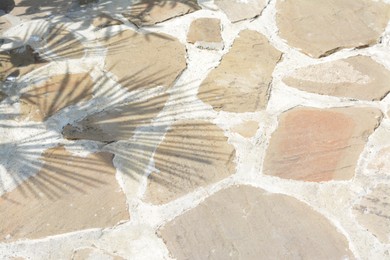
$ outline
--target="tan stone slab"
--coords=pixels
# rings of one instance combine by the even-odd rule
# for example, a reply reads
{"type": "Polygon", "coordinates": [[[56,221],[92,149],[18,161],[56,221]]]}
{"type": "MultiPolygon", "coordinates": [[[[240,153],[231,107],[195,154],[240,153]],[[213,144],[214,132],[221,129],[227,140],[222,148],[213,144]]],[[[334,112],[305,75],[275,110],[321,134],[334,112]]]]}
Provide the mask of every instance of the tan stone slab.
{"type": "Polygon", "coordinates": [[[253,18],[260,15],[262,11],[265,7],[268,2],[265,0],[248,0],[244,1],[240,0],[215,0],[214,2],[227,16],[231,22],[236,22],[247,19],[253,18]]]}
{"type": "Polygon", "coordinates": [[[44,165],[37,175],[31,177],[15,189],[0,197],[0,241],[12,241],[25,238],[32,239],[90,228],[98,228],[109,227],[129,218],[125,198],[116,180],[115,175],[116,170],[112,163],[113,155],[109,153],[96,153],[83,157],[73,155],[66,151],[62,146],[46,150],[43,155],[44,165]]]}
{"type": "Polygon", "coordinates": [[[237,133],[246,138],[249,138],[255,135],[259,126],[259,123],[256,121],[244,121],[244,122],[240,124],[235,126],[231,129],[232,131],[237,133]]]}
{"type": "Polygon", "coordinates": [[[30,45],[26,45],[21,47],[7,51],[0,52],[0,81],[5,81],[9,77],[13,78],[17,78],[26,74],[48,63],[38,55],[30,45]]]}
{"type": "Polygon", "coordinates": [[[103,260],[123,260],[125,259],[119,256],[111,254],[95,248],[81,248],[83,249],[78,249],[73,253],[72,260],[96,260],[94,259],[103,260]]]}
{"type": "Polygon", "coordinates": [[[51,77],[43,83],[32,88],[28,91],[23,93],[20,98],[20,102],[21,118],[37,121],[44,121],[48,118],[67,106],[74,105],[92,98],[93,88],[93,82],[89,74],[83,73],[78,74],[65,74],[51,77]]]}
{"type": "Polygon", "coordinates": [[[353,211],[359,223],[375,236],[383,243],[390,243],[390,185],[386,184],[380,184],[371,191],[371,192],[362,198],[360,202],[353,207],[353,211]]]}
{"type": "Polygon", "coordinates": [[[178,260],[185,259],[289,259],[355,259],[349,248],[347,239],[324,217],[305,204],[291,197],[285,195],[268,193],[260,189],[248,186],[232,186],[209,197],[197,207],[188,211],[169,222],[158,231],[173,257],[178,260]]]}
{"type": "Polygon", "coordinates": [[[15,6],[11,13],[13,15],[27,20],[45,18],[51,15],[65,15],[70,9],[74,1],[64,0],[55,0],[57,1],[49,0],[15,0],[15,6]]]}
{"type": "Polygon", "coordinates": [[[371,58],[367,56],[355,56],[349,58],[310,66],[298,69],[288,76],[283,79],[286,84],[304,91],[312,92],[324,95],[331,95],[339,97],[345,97],[363,100],[382,100],[390,91],[390,71],[380,64],[376,62],[371,58]]]}
{"type": "Polygon", "coordinates": [[[276,20],[279,31],[281,37],[287,40],[288,44],[313,57],[319,57],[328,55],[339,49],[344,48],[358,47],[375,44],[384,30],[390,18],[390,5],[385,4],[381,1],[361,0],[332,0],[328,1],[316,0],[311,1],[303,0],[278,0],[276,6],[277,11],[276,20]]]}
{"type": "Polygon", "coordinates": [[[137,127],[146,126],[153,120],[164,107],[169,95],[164,94],[148,100],[140,102],[128,103],[117,107],[113,107],[96,114],[87,117],[82,120],[71,125],[70,124],[64,127],[63,134],[66,139],[84,139],[105,142],[110,142],[129,139],[133,136],[137,127]]]}
{"type": "Polygon", "coordinates": [[[184,45],[180,43],[177,39],[165,34],[154,33],[146,34],[142,34],[128,30],[126,30],[112,37],[107,38],[102,42],[107,46],[108,50],[105,66],[106,69],[114,74],[118,79],[119,83],[131,90],[154,87],[159,86],[170,87],[183,70],[186,68],[186,51],[184,45]]]}
{"type": "Polygon", "coordinates": [[[124,13],[123,15],[131,22],[139,26],[152,25],[180,16],[193,12],[200,9],[198,5],[196,0],[142,0],[132,5],[130,13],[124,13]]]}
{"type": "Polygon", "coordinates": [[[373,108],[352,107],[321,109],[305,107],[298,107],[283,113],[279,118],[279,126],[272,135],[269,146],[267,150],[263,168],[264,174],[280,177],[281,178],[317,182],[333,180],[349,180],[354,176],[355,170],[359,156],[363,150],[369,136],[376,128],[379,124],[382,117],[380,110],[373,108]]]}
{"type": "Polygon", "coordinates": [[[111,26],[124,24],[122,22],[116,19],[114,19],[108,15],[106,14],[99,14],[99,15],[93,18],[92,22],[93,26],[100,29],[105,28],[111,26]]]}
{"type": "Polygon", "coordinates": [[[217,68],[211,71],[201,85],[199,90],[198,97],[204,102],[211,105],[217,111],[221,110],[231,112],[251,112],[258,111],[265,108],[268,100],[268,93],[273,71],[275,66],[281,57],[281,52],[274,48],[268,41],[266,37],[255,31],[245,30],[241,32],[228,53],[224,55],[220,64],[217,68]]]}
{"type": "Polygon", "coordinates": [[[221,24],[219,19],[213,18],[200,18],[195,20],[191,23],[187,37],[187,42],[195,44],[200,48],[215,49],[223,49],[223,41],[221,35],[221,24]]]}
{"type": "Polygon", "coordinates": [[[176,199],[200,187],[206,186],[221,180],[229,176],[235,172],[235,151],[233,146],[229,144],[222,130],[217,126],[206,121],[196,120],[190,120],[176,122],[169,131],[165,135],[164,139],[155,152],[154,159],[156,171],[149,175],[147,189],[145,195],[145,200],[154,204],[163,204],[176,199]]]}

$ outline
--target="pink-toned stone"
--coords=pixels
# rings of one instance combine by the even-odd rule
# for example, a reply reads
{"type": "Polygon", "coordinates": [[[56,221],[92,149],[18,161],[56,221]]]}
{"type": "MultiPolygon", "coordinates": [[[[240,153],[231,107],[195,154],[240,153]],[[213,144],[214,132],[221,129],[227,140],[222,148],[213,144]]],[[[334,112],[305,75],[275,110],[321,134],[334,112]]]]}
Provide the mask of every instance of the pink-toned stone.
{"type": "Polygon", "coordinates": [[[152,25],[180,16],[193,12],[200,9],[198,5],[196,0],[142,0],[132,5],[130,13],[124,13],[125,17],[138,26],[152,25]]]}
{"type": "Polygon", "coordinates": [[[68,106],[73,105],[92,98],[93,81],[89,75],[84,73],[78,74],[68,74],[53,76],[43,83],[32,88],[26,92],[23,93],[20,98],[20,106],[22,117],[23,118],[35,121],[44,121],[55,113],[68,106]]]}
{"type": "Polygon", "coordinates": [[[248,0],[244,1],[240,0],[215,0],[214,2],[222,11],[226,13],[227,16],[231,22],[236,22],[247,19],[253,18],[260,15],[268,2],[265,0],[248,0]]]}
{"type": "Polygon", "coordinates": [[[390,5],[386,4],[381,1],[361,0],[332,0],[328,1],[316,0],[309,1],[305,0],[278,0],[276,4],[277,13],[276,20],[279,31],[281,37],[287,40],[288,44],[313,57],[319,57],[328,55],[342,48],[360,47],[375,44],[385,29],[390,17],[390,5]]]}
{"type": "Polygon", "coordinates": [[[215,18],[200,18],[195,20],[191,23],[187,37],[187,42],[195,44],[198,48],[213,49],[221,49],[224,47],[223,42],[221,35],[221,27],[220,20],[215,18]]]}
{"type": "Polygon", "coordinates": [[[240,124],[235,126],[231,129],[232,131],[237,133],[246,138],[249,138],[255,135],[259,126],[259,123],[256,121],[244,121],[244,122],[240,124]]]}
{"type": "Polygon", "coordinates": [[[186,67],[186,48],[177,39],[165,34],[155,33],[143,34],[127,30],[111,37],[103,39],[103,43],[108,47],[107,57],[105,63],[105,69],[113,73],[118,78],[118,82],[130,90],[163,86],[167,88],[171,86],[179,75],[186,67]]]}
{"type": "Polygon", "coordinates": [[[0,241],[12,241],[27,238],[32,239],[84,229],[109,227],[129,218],[125,197],[116,181],[115,174],[116,170],[112,163],[113,155],[108,153],[96,153],[83,157],[73,155],[66,151],[62,146],[46,150],[43,156],[44,165],[37,175],[31,177],[15,189],[3,195],[0,199],[0,241]]]}
{"type": "Polygon", "coordinates": [[[235,172],[235,151],[233,146],[228,143],[222,129],[206,121],[196,120],[189,120],[175,123],[169,131],[165,135],[164,139],[155,152],[154,159],[156,171],[149,175],[147,189],[145,195],[145,200],[154,204],[163,204],[169,202],[195,190],[197,188],[209,185],[225,178],[229,176],[235,172]]]}
{"type": "Polygon", "coordinates": [[[355,257],[349,249],[347,239],[324,217],[305,204],[291,197],[284,195],[267,193],[263,190],[248,186],[234,186],[213,194],[198,206],[186,212],[164,225],[158,232],[166,244],[173,258],[180,260],[185,259],[329,259],[354,259],[355,257]]]}
{"type": "Polygon", "coordinates": [[[258,32],[249,30],[242,31],[234,42],[229,52],[223,56],[222,60],[218,67],[210,72],[199,88],[198,97],[204,102],[211,105],[217,111],[221,110],[231,112],[252,112],[264,109],[267,103],[269,94],[269,88],[272,78],[272,74],[275,66],[281,57],[281,52],[276,49],[269,43],[267,38],[258,32]]]}
{"type": "Polygon", "coordinates": [[[312,92],[324,95],[331,95],[339,97],[346,97],[363,100],[380,100],[386,96],[390,91],[390,85],[386,83],[390,81],[390,71],[380,64],[376,62],[371,58],[367,56],[355,56],[349,58],[310,66],[295,70],[292,74],[282,80],[288,85],[305,91],[312,92]]]}
{"type": "Polygon", "coordinates": [[[280,177],[281,178],[317,182],[333,180],[349,180],[354,176],[356,164],[369,136],[376,128],[379,124],[382,117],[380,110],[372,108],[352,107],[322,109],[303,107],[298,107],[283,113],[279,119],[279,126],[272,135],[269,146],[267,150],[263,168],[264,174],[280,177]]]}
{"type": "Polygon", "coordinates": [[[366,195],[353,207],[353,211],[359,223],[375,236],[383,243],[390,244],[390,185],[386,184],[380,184],[373,189],[370,193],[366,195]]]}

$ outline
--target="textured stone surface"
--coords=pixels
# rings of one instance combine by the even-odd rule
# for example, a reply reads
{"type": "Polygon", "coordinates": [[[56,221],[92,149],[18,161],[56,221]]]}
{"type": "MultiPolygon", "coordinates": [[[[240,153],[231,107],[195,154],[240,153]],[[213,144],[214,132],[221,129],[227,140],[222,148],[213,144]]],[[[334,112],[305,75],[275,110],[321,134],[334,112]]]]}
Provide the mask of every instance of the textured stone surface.
{"type": "Polygon", "coordinates": [[[48,149],[43,155],[44,166],[37,175],[31,177],[15,189],[7,193],[0,198],[0,241],[9,240],[15,240],[23,238],[37,238],[89,228],[106,227],[112,226],[121,221],[129,218],[126,206],[125,198],[115,178],[115,169],[112,163],[113,155],[108,153],[96,153],[83,157],[73,156],[62,147],[48,149]]]}
{"type": "Polygon", "coordinates": [[[77,250],[73,253],[72,260],[97,260],[95,259],[102,260],[123,260],[125,259],[119,256],[110,254],[101,250],[94,248],[83,248],[77,250]]]}
{"type": "Polygon", "coordinates": [[[227,16],[231,22],[235,22],[255,17],[261,14],[262,11],[267,4],[267,0],[248,0],[244,1],[240,0],[215,0],[214,2],[222,11],[226,13],[227,16]]]}
{"type": "Polygon", "coordinates": [[[0,33],[2,33],[7,30],[11,27],[11,24],[8,19],[7,20],[4,16],[0,16],[0,33]]]}
{"type": "Polygon", "coordinates": [[[254,136],[256,133],[259,126],[259,123],[256,121],[244,121],[244,122],[240,124],[233,127],[232,130],[232,131],[237,133],[244,137],[248,138],[254,136]]]}
{"type": "Polygon", "coordinates": [[[201,8],[198,5],[196,0],[142,0],[132,5],[131,10],[128,14],[124,13],[125,17],[138,26],[152,25],[161,22],[168,20],[175,17],[184,15],[195,11],[201,8]]]}
{"type": "Polygon", "coordinates": [[[204,102],[209,104],[217,111],[221,110],[232,112],[254,112],[265,108],[268,100],[268,95],[269,85],[272,79],[272,73],[276,64],[279,60],[282,53],[270,45],[266,37],[257,32],[249,30],[246,30],[241,32],[228,53],[222,59],[220,65],[209,73],[207,77],[202,83],[199,90],[198,97],[204,102]]]}
{"type": "Polygon", "coordinates": [[[94,19],[92,21],[93,26],[97,27],[99,29],[111,26],[124,24],[122,22],[116,19],[114,19],[108,15],[106,14],[99,14],[98,16],[94,17],[94,19]]]}
{"type": "Polygon", "coordinates": [[[384,30],[390,17],[390,5],[384,3],[380,1],[352,0],[332,0],[328,1],[316,0],[311,1],[303,0],[278,0],[276,5],[277,11],[276,19],[279,32],[281,37],[287,40],[288,44],[301,50],[305,53],[313,57],[318,57],[327,55],[341,48],[359,47],[376,43],[384,30]]]}
{"type": "Polygon", "coordinates": [[[382,116],[381,112],[377,109],[371,108],[341,108],[321,109],[302,107],[298,107],[283,113],[279,119],[279,126],[273,134],[265,157],[263,170],[264,174],[290,179],[308,181],[348,180],[354,176],[357,161],[366,143],[368,137],[378,125],[382,116]]]}
{"type": "Polygon", "coordinates": [[[259,259],[259,255],[263,259],[350,259],[355,258],[349,249],[347,240],[330,224],[328,220],[305,204],[285,195],[271,194],[259,189],[248,186],[234,186],[218,192],[208,198],[196,208],[186,212],[168,223],[159,230],[159,234],[163,239],[173,257],[179,260],[184,259],[259,259]]]}
{"type": "Polygon", "coordinates": [[[128,30],[104,40],[108,48],[105,68],[114,74],[118,79],[119,83],[131,90],[154,87],[159,86],[170,87],[178,76],[186,67],[186,51],[184,46],[176,39],[170,36],[164,34],[152,33],[144,35],[128,30]]]}
{"type": "Polygon", "coordinates": [[[369,169],[374,171],[375,173],[380,174],[389,174],[390,176],[390,147],[385,147],[378,151],[372,161],[369,163],[368,168],[369,169]]]}
{"type": "Polygon", "coordinates": [[[84,73],[79,74],[68,74],[53,76],[43,83],[32,88],[28,91],[23,93],[20,98],[21,110],[22,117],[30,120],[39,121],[44,121],[55,113],[64,108],[78,103],[90,99],[92,96],[93,82],[89,75],[84,73]]]}
{"type": "Polygon", "coordinates": [[[52,15],[65,15],[72,5],[73,1],[65,0],[55,0],[57,1],[49,0],[15,0],[15,5],[14,9],[10,13],[15,16],[28,20],[33,19],[46,18],[52,15]]]}
{"type": "Polygon", "coordinates": [[[220,128],[206,121],[189,120],[176,123],[166,134],[163,141],[156,150],[154,157],[156,171],[149,176],[145,200],[154,204],[163,204],[178,198],[200,187],[214,183],[227,177],[235,172],[235,151],[232,145],[228,144],[223,132],[220,128]]]}
{"type": "Polygon", "coordinates": [[[223,41],[221,35],[221,25],[219,19],[211,18],[200,18],[195,20],[191,23],[187,37],[187,41],[196,45],[201,48],[216,49],[223,49],[223,41]]]}
{"type": "Polygon", "coordinates": [[[390,71],[380,64],[376,62],[371,58],[367,56],[356,56],[345,59],[314,65],[298,69],[282,80],[288,85],[306,91],[326,95],[332,95],[340,97],[346,97],[364,100],[380,100],[390,92],[390,71]]]}
{"type": "Polygon", "coordinates": [[[374,234],[382,243],[390,243],[390,185],[384,184],[380,184],[371,191],[371,192],[362,198],[361,201],[354,206],[353,211],[359,223],[364,227],[370,232],[374,234]]]}
{"type": "Polygon", "coordinates": [[[169,95],[161,95],[142,102],[132,103],[128,103],[120,106],[105,110],[99,113],[88,116],[82,120],[71,125],[70,124],[64,127],[63,134],[66,139],[83,139],[100,141],[105,142],[109,142],[122,140],[126,140],[133,136],[135,129],[142,126],[147,126],[156,115],[163,109],[168,96],[169,95]]]}

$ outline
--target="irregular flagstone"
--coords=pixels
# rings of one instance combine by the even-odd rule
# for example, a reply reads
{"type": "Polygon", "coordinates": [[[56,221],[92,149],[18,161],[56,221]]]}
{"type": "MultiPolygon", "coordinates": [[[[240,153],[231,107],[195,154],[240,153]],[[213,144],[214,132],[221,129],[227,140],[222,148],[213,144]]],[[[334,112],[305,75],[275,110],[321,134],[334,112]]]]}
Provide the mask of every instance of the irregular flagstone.
{"type": "Polygon", "coordinates": [[[6,51],[0,52],[0,81],[4,81],[8,78],[9,80],[13,80],[34,70],[48,63],[38,55],[30,45],[26,45],[21,47],[6,51]]]}
{"type": "Polygon", "coordinates": [[[195,11],[201,9],[198,5],[196,0],[142,0],[137,3],[133,4],[129,13],[122,14],[131,22],[138,26],[153,25],[170,19],[176,17],[184,15],[195,11]]]}
{"type": "Polygon", "coordinates": [[[154,33],[146,34],[142,34],[128,30],[103,40],[108,49],[107,56],[105,63],[105,68],[116,76],[120,84],[131,90],[146,88],[150,88],[158,86],[170,87],[183,70],[186,68],[186,51],[184,45],[180,43],[177,39],[165,34],[154,33]]]}
{"type": "Polygon", "coordinates": [[[109,153],[96,153],[83,157],[73,155],[66,151],[63,147],[59,146],[47,150],[43,155],[44,165],[37,175],[31,177],[15,189],[3,195],[0,199],[0,241],[12,241],[25,238],[33,239],[68,232],[90,228],[98,228],[109,227],[129,218],[125,198],[116,180],[115,175],[116,170],[112,163],[113,155],[109,153]]]}
{"type": "Polygon", "coordinates": [[[141,102],[128,103],[117,107],[111,108],[89,116],[78,122],[73,123],[73,125],[69,124],[63,128],[63,136],[68,139],[84,139],[105,142],[110,142],[122,140],[126,140],[132,137],[137,127],[146,126],[153,120],[164,107],[168,97],[167,93],[141,102]]]}
{"type": "Polygon", "coordinates": [[[239,0],[215,0],[214,2],[227,16],[231,22],[236,22],[247,19],[252,18],[259,16],[267,4],[267,0],[245,0],[247,1],[239,0]]]}
{"type": "Polygon", "coordinates": [[[154,204],[163,204],[176,199],[196,189],[219,181],[229,176],[235,172],[235,151],[233,146],[228,143],[222,129],[206,121],[195,120],[176,122],[166,134],[162,142],[158,147],[154,156],[154,160],[156,171],[149,175],[147,189],[145,195],[145,200],[154,204]]]}
{"type": "Polygon", "coordinates": [[[380,184],[371,191],[371,192],[362,198],[360,202],[353,206],[353,211],[359,223],[375,236],[383,243],[390,243],[390,185],[386,184],[380,184]]]}
{"type": "Polygon", "coordinates": [[[235,126],[231,129],[232,131],[237,133],[244,137],[249,138],[255,135],[259,126],[259,123],[256,121],[244,121],[244,122],[240,124],[235,126]]]}
{"type": "Polygon", "coordinates": [[[97,259],[102,260],[123,260],[125,259],[119,256],[110,254],[101,250],[94,248],[81,248],[83,249],[78,249],[73,253],[72,260],[93,260],[97,259]]]}
{"type": "Polygon", "coordinates": [[[52,77],[40,85],[35,86],[22,94],[20,98],[20,109],[23,118],[35,121],[44,121],[51,116],[60,110],[68,106],[73,105],[92,98],[93,90],[93,82],[90,76],[84,72],[79,74],[65,74],[52,77]]]}
{"type": "Polygon", "coordinates": [[[358,47],[375,44],[384,30],[390,18],[390,5],[386,4],[381,1],[351,0],[332,0],[328,1],[316,0],[311,1],[303,0],[278,0],[276,4],[277,13],[276,20],[279,31],[281,37],[287,40],[288,44],[315,58],[328,55],[341,48],[345,48],[358,47]]]}
{"type": "Polygon", "coordinates": [[[99,29],[105,28],[111,26],[124,24],[122,22],[116,19],[114,19],[108,15],[106,14],[99,14],[98,16],[94,17],[92,21],[92,25],[99,29]]]}
{"type": "Polygon", "coordinates": [[[285,195],[268,193],[263,190],[248,186],[232,186],[209,197],[197,207],[186,212],[163,226],[158,232],[166,244],[172,256],[176,259],[299,259],[355,259],[348,247],[348,242],[326,218],[312,209],[307,205],[291,197],[285,195]]]}
{"type": "Polygon", "coordinates": [[[221,110],[231,112],[254,112],[265,108],[268,100],[268,91],[272,78],[272,74],[275,66],[281,57],[281,52],[274,48],[268,41],[266,37],[255,31],[245,30],[240,33],[238,37],[234,42],[228,54],[223,57],[219,66],[210,72],[199,88],[198,97],[204,102],[211,105],[217,111],[221,110]]]}
{"type": "Polygon", "coordinates": [[[55,1],[51,0],[15,0],[15,6],[11,12],[12,15],[28,20],[33,19],[37,19],[44,18],[48,17],[52,15],[65,15],[69,11],[73,4],[73,1],[65,0],[59,0],[55,1]]]}
{"type": "Polygon", "coordinates": [[[221,35],[221,24],[219,19],[211,18],[200,18],[195,20],[191,23],[187,37],[187,42],[195,44],[197,47],[209,49],[223,49],[223,41],[221,35]]]}
{"type": "Polygon", "coordinates": [[[333,180],[349,180],[354,176],[355,170],[360,154],[363,150],[369,136],[376,128],[379,124],[382,117],[380,110],[373,108],[351,107],[322,109],[303,107],[298,107],[283,113],[279,119],[279,125],[275,132],[272,134],[269,146],[266,153],[263,169],[264,174],[278,177],[288,179],[319,182],[333,180]]]}
{"type": "Polygon", "coordinates": [[[288,85],[305,91],[312,92],[324,95],[331,95],[339,97],[346,97],[364,100],[380,100],[386,96],[390,91],[390,71],[380,64],[376,62],[371,58],[367,56],[356,56],[345,59],[314,65],[295,70],[292,74],[282,80],[288,85]]]}

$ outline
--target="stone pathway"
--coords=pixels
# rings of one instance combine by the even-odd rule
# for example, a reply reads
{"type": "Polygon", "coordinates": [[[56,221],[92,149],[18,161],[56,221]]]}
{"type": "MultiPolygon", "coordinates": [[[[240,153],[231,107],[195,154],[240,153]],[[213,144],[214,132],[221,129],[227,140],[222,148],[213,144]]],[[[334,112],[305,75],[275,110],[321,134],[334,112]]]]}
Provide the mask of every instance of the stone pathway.
{"type": "Polygon", "coordinates": [[[390,259],[390,0],[310,0],[143,0],[139,1],[125,0],[4,0],[0,5],[0,259],[390,259]]]}

